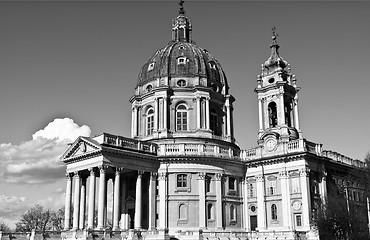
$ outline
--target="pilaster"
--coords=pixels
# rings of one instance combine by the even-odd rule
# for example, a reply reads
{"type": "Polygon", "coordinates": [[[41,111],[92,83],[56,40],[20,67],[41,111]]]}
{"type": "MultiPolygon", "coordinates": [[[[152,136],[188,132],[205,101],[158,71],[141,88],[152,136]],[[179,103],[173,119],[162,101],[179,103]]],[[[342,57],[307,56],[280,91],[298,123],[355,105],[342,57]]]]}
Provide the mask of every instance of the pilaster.
{"type": "Polygon", "coordinates": [[[205,186],[205,179],[206,175],[204,172],[200,172],[199,175],[198,181],[199,187],[198,192],[199,190],[199,226],[202,230],[202,228],[206,228],[206,205],[205,186]]]}
{"type": "Polygon", "coordinates": [[[291,229],[292,227],[292,223],[291,219],[292,213],[291,215],[290,198],[290,190],[289,185],[288,172],[286,171],[282,171],[279,173],[280,177],[281,186],[282,204],[282,208],[283,224],[284,228],[291,229]]]}
{"type": "Polygon", "coordinates": [[[256,177],[257,201],[257,222],[258,230],[265,230],[266,228],[266,213],[265,194],[265,183],[264,176],[261,174],[256,177]]]}
{"type": "Polygon", "coordinates": [[[308,231],[310,228],[310,212],[311,200],[310,193],[309,188],[310,190],[309,181],[309,175],[310,169],[305,167],[305,168],[300,169],[301,190],[302,194],[302,214],[303,222],[302,226],[308,231]]]}
{"type": "Polygon", "coordinates": [[[223,206],[222,197],[222,174],[218,173],[215,174],[216,200],[216,225],[217,229],[223,229],[223,217],[222,210],[223,206]]]}
{"type": "Polygon", "coordinates": [[[159,187],[159,229],[163,229],[167,228],[167,211],[166,207],[167,191],[166,189],[167,185],[167,173],[165,172],[160,172],[158,173],[159,187]]]}

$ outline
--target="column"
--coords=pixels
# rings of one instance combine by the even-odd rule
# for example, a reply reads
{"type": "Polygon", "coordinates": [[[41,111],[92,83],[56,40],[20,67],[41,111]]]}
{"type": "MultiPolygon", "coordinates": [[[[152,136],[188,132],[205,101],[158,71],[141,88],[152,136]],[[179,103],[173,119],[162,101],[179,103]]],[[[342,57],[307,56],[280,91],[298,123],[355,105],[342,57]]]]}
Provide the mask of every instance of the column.
{"type": "Polygon", "coordinates": [[[156,202],[156,177],[157,177],[156,173],[150,173],[149,191],[149,219],[148,230],[154,230],[156,225],[156,202]]]}
{"type": "Polygon", "coordinates": [[[135,207],[134,226],[135,229],[141,229],[141,225],[142,209],[142,183],[143,171],[138,171],[138,174],[136,184],[136,192],[135,207]]]}
{"type": "Polygon", "coordinates": [[[281,213],[283,217],[283,226],[286,228],[291,228],[291,215],[290,198],[290,194],[289,183],[288,174],[286,171],[282,171],[279,173],[280,177],[281,188],[282,202],[282,209],[281,213]]]}
{"type": "Polygon", "coordinates": [[[196,99],[196,105],[197,103],[196,107],[197,111],[196,124],[196,128],[199,129],[201,128],[201,111],[200,96],[197,96],[196,99]]]}
{"type": "Polygon", "coordinates": [[[131,128],[131,137],[132,139],[135,135],[135,107],[132,107],[132,112],[130,113],[132,113],[131,128]]]}
{"type": "Polygon", "coordinates": [[[263,126],[263,112],[262,103],[262,99],[258,99],[258,103],[259,117],[259,130],[262,131],[264,127],[263,126]]]}
{"type": "Polygon", "coordinates": [[[206,125],[206,129],[209,130],[210,128],[210,115],[209,106],[209,102],[210,98],[208,96],[206,99],[206,110],[205,115],[206,125]]]}
{"type": "Polygon", "coordinates": [[[322,165],[321,168],[321,173],[320,175],[321,179],[319,185],[319,190],[321,199],[323,203],[325,203],[327,199],[327,187],[326,182],[327,172],[325,170],[325,166],[322,165]]]}
{"type": "Polygon", "coordinates": [[[66,173],[66,177],[67,183],[66,188],[66,192],[65,211],[65,215],[64,226],[64,230],[69,230],[70,228],[71,212],[72,194],[72,177],[70,173],[66,173]]]}
{"type": "Polygon", "coordinates": [[[73,218],[73,229],[75,230],[79,228],[79,213],[80,207],[79,209],[80,201],[80,189],[81,187],[80,174],[79,172],[75,172],[74,174],[75,188],[74,195],[74,199],[73,218]]]}
{"type": "Polygon", "coordinates": [[[299,122],[298,104],[298,97],[299,96],[295,95],[293,103],[293,107],[294,121],[294,125],[297,130],[300,129],[299,122]]]}
{"type": "Polygon", "coordinates": [[[163,109],[164,107],[163,111],[164,109],[163,113],[164,111],[163,116],[164,114],[163,119],[163,123],[164,127],[162,128],[166,129],[168,128],[167,123],[167,108],[168,110],[167,101],[167,96],[165,96],[163,100],[164,100],[163,103],[163,109]]]}
{"type": "Polygon", "coordinates": [[[81,178],[81,182],[80,203],[80,208],[79,225],[79,229],[84,229],[85,227],[85,219],[86,201],[86,178],[81,178]]]}
{"type": "Polygon", "coordinates": [[[165,229],[167,226],[167,217],[166,200],[166,196],[167,192],[166,189],[167,185],[166,183],[167,179],[166,172],[159,172],[158,178],[159,182],[159,226],[158,228],[161,229],[165,229]]]}
{"type": "Polygon", "coordinates": [[[216,197],[216,226],[218,229],[222,229],[223,227],[223,223],[222,225],[223,220],[222,209],[223,205],[222,200],[222,174],[218,173],[215,176],[216,197]]]}
{"type": "Polygon", "coordinates": [[[278,109],[277,108],[278,116],[278,125],[284,125],[285,123],[285,117],[284,100],[284,94],[281,92],[279,95],[279,103],[277,107],[278,109]]]}
{"type": "Polygon", "coordinates": [[[258,230],[262,230],[266,229],[266,214],[265,195],[265,189],[264,178],[263,174],[261,174],[257,176],[256,180],[257,200],[257,224],[258,230]]]}
{"type": "Polygon", "coordinates": [[[121,187],[121,229],[126,230],[128,229],[128,222],[127,220],[128,216],[126,208],[126,196],[127,180],[124,178],[122,178],[121,187]]]}
{"type": "Polygon", "coordinates": [[[226,110],[227,122],[226,120],[227,125],[227,129],[226,133],[227,131],[226,135],[231,137],[231,119],[230,104],[230,100],[228,97],[226,100],[226,110]]]}
{"type": "Polygon", "coordinates": [[[205,186],[205,181],[206,175],[204,172],[200,172],[199,175],[198,184],[199,182],[199,226],[201,229],[206,228],[206,205],[205,186]]]}
{"type": "Polygon", "coordinates": [[[99,187],[98,206],[98,221],[97,228],[99,229],[103,229],[104,227],[104,211],[105,207],[106,179],[106,166],[99,166],[100,173],[99,182],[99,187]]]}
{"type": "Polygon", "coordinates": [[[133,122],[134,126],[134,136],[138,136],[138,106],[135,106],[134,109],[134,124],[133,122]]]}
{"type": "Polygon", "coordinates": [[[158,131],[158,118],[159,114],[158,113],[159,109],[158,104],[158,98],[155,98],[154,101],[154,130],[155,132],[158,131]]]}
{"type": "Polygon", "coordinates": [[[310,228],[310,214],[311,200],[310,193],[309,176],[309,172],[310,172],[309,168],[304,168],[300,169],[300,173],[302,201],[302,219],[303,217],[302,226],[305,227],[308,231],[310,228]]]}
{"type": "Polygon", "coordinates": [[[89,189],[89,194],[88,213],[88,229],[93,229],[94,227],[94,221],[95,203],[95,186],[96,180],[95,173],[93,168],[88,169],[90,170],[89,189]]]}
{"type": "Polygon", "coordinates": [[[119,229],[119,225],[120,207],[120,178],[121,170],[120,168],[116,168],[115,174],[114,185],[114,196],[113,205],[113,230],[117,230],[119,229]]]}

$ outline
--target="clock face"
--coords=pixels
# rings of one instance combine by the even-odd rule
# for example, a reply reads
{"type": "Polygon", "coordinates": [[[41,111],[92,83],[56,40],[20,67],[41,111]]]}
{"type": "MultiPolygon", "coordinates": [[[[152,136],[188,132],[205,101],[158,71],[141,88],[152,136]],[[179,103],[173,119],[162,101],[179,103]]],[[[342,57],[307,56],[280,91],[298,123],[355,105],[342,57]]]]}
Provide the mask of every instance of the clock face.
{"type": "Polygon", "coordinates": [[[294,210],[299,210],[301,207],[301,203],[297,201],[293,203],[293,206],[294,210]]]}
{"type": "Polygon", "coordinates": [[[265,143],[265,149],[268,151],[273,151],[275,148],[277,144],[276,140],[272,139],[268,139],[265,143]]]}

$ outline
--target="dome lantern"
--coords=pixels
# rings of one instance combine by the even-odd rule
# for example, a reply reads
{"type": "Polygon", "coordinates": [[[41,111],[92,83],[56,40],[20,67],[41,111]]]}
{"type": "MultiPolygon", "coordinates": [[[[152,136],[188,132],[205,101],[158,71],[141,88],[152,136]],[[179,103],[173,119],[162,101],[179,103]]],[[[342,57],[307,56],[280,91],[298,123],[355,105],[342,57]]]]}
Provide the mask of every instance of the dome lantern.
{"type": "Polygon", "coordinates": [[[179,3],[180,7],[179,14],[175,20],[173,20],[172,27],[172,41],[181,42],[191,42],[191,35],[192,27],[191,23],[187,17],[185,15],[185,11],[183,6],[184,2],[185,1],[181,0],[179,3]]]}

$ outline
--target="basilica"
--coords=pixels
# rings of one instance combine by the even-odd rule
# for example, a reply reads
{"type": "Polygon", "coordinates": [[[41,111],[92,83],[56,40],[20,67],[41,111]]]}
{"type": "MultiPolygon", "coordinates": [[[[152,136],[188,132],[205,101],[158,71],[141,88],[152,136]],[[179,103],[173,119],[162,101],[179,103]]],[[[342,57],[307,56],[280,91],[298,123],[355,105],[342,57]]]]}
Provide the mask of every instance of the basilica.
{"type": "Polygon", "coordinates": [[[328,178],[340,188],[345,186],[347,201],[366,206],[362,183],[352,171],[365,167],[365,163],[342,155],[336,152],[324,150],[322,145],[306,140],[300,126],[298,94],[300,88],[288,62],[280,56],[275,30],[272,35],[271,54],[262,65],[261,73],[257,76],[255,92],[257,96],[259,129],[256,129],[256,147],[245,150],[235,142],[233,123],[233,104],[236,100],[229,91],[228,80],[221,66],[211,53],[195,44],[192,39],[192,26],[180,1],[179,15],[172,22],[172,39],[165,47],[153,53],[141,68],[130,102],[132,107],[131,138],[105,133],[90,137],[79,137],[60,158],[66,165],[66,193],[64,231],[61,238],[68,239],[106,238],[149,239],[269,239],[319,239],[313,216],[334,189],[328,185],[328,178]]]}

